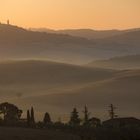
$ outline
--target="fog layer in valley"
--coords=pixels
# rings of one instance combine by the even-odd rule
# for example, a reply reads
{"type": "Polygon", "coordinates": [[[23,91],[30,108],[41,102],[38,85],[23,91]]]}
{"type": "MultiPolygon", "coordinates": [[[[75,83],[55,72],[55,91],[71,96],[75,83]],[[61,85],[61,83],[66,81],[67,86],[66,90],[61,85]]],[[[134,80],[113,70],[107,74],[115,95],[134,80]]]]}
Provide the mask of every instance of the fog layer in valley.
{"type": "Polygon", "coordinates": [[[139,29],[135,29],[122,31],[97,31],[81,30],[75,33],[74,31],[52,32],[29,31],[15,26],[0,24],[0,60],[1,58],[0,67],[0,102],[7,101],[16,104],[25,111],[32,105],[35,108],[37,119],[38,120],[42,119],[43,113],[47,111],[51,113],[54,120],[56,120],[61,117],[65,120],[67,120],[73,107],[77,107],[81,113],[84,106],[87,105],[92,113],[94,115],[103,119],[108,118],[108,105],[111,103],[115,104],[118,108],[117,113],[121,116],[135,116],[139,118],[140,114],[138,111],[140,105],[139,101],[140,97],[139,95],[140,89],[139,82],[140,84],[140,57],[139,59],[140,51],[140,33],[139,29]]]}

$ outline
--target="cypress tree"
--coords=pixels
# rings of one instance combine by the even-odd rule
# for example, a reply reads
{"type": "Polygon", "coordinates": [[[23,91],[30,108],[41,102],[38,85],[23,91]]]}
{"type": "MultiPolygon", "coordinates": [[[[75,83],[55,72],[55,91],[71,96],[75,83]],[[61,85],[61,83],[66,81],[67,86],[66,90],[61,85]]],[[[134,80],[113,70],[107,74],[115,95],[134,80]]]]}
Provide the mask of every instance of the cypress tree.
{"type": "Polygon", "coordinates": [[[34,108],[32,106],[31,111],[31,123],[34,124],[35,122],[34,112],[34,108]]]}
{"type": "Polygon", "coordinates": [[[76,126],[80,125],[80,122],[79,113],[75,107],[71,113],[71,115],[69,123],[71,126],[76,126]]]}
{"type": "Polygon", "coordinates": [[[44,124],[44,126],[49,127],[52,123],[50,115],[47,111],[44,116],[43,122],[44,124]]]}
{"type": "Polygon", "coordinates": [[[90,114],[86,105],[83,112],[84,114],[84,120],[83,124],[86,125],[90,124],[89,123],[89,116],[90,114]]]}
{"type": "Polygon", "coordinates": [[[27,125],[30,126],[31,119],[30,112],[31,111],[27,110],[27,125]]]}

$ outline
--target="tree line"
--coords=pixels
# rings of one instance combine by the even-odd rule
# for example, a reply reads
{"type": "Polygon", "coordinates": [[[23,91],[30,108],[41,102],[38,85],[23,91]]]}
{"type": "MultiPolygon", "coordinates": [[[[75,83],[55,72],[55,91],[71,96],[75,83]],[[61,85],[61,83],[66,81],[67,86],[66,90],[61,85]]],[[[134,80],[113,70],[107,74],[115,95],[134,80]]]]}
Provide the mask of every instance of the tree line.
{"type": "Polygon", "coordinates": [[[111,124],[111,123],[116,125],[117,127],[114,128],[112,127],[104,127],[99,118],[93,117],[92,117],[90,112],[89,111],[87,106],[84,107],[83,114],[84,115],[83,119],[81,119],[78,111],[77,108],[73,108],[72,112],[70,113],[70,117],[68,122],[66,123],[61,122],[61,120],[57,121],[58,122],[53,122],[49,113],[47,112],[45,113],[42,121],[38,122],[35,121],[35,118],[34,107],[31,107],[31,109],[28,109],[26,115],[27,113],[26,118],[21,118],[23,111],[16,106],[16,105],[7,102],[5,103],[1,103],[0,106],[0,126],[27,127],[27,128],[40,129],[49,129],[55,131],[61,131],[79,136],[80,140],[131,140],[139,140],[140,138],[140,120],[135,119],[131,118],[121,119],[122,118],[115,119],[119,116],[115,114],[115,109],[116,109],[112,103],[109,107],[109,110],[110,120],[105,123],[111,124]],[[118,127],[118,125],[119,122],[122,127],[118,127]]]}

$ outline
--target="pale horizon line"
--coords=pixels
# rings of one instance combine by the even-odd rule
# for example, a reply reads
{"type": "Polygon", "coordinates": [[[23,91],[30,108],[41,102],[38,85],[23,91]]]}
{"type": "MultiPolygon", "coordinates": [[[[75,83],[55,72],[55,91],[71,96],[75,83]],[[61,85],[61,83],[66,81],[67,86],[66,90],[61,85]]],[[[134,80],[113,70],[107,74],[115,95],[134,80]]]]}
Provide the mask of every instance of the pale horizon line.
{"type": "MultiPolygon", "coordinates": [[[[120,29],[118,28],[114,28],[108,29],[110,28],[106,29],[102,29],[88,28],[85,27],[81,28],[64,28],[56,29],[44,27],[25,27],[25,28],[25,29],[29,29],[27,30],[32,29],[43,29],[57,31],[70,30],[87,30],[100,31],[116,31],[114,30],[119,31],[131,30],[135,30],[140,29],[140,27],[133,27],[120,29]]],[[[22,27],[23,29],[24,27],[22,27]]]]}
{"type": "MultiPolygon", "coordinates": [[[[20,25],[13,24],[9,23],[9,25],[14,26],[18,26],[16,27],[22,28],[27,30],[36,29],[43,29],[56,31],[71,30],[86,30],[101,31],[116,31],[114,30],[119,31],[134,30],[140,29],[140,25],[139,27],[134,27],[122,28],[118,29],[120,28],[113,28],[109,29],[111,28],[106,29],[108,28],[102,29],[98,29],[87,27],[88,28],[84,27],[76,28],[77,27],[73,28],[60,28],[58,29],[46,27],[42,26],[44,27],[27,27],[20,25]]],[[[7,20],[6,22],[0,22],[0,24],[7,25],[7,22],[6,24],[7,20]]]]}

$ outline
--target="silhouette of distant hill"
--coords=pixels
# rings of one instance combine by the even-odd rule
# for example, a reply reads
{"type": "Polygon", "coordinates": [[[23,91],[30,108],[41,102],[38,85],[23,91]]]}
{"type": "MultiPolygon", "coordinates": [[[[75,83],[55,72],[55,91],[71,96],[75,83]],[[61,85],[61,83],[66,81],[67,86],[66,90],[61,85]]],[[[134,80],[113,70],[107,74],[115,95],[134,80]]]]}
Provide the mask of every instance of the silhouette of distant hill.
{"type": "Polygon", "coordinates": [[[55,44],[60,43],[82,43],[80,44],[87,43],[85,44],[89,43],[93,43],[88,40],[83,38],[77,37],[73,37],[69,35],[57,34],[49,33],[35,32],[27,30],[24,29],[16,26],[10,25],[0,24],[0,35],[1,39],[0,42],[4,42],[5,40],[5,43],[14,43],[19,42],[23,43],[24,40],[26,44],[27,43],[35,42],[40,42],[44,43],[42,42],[57,43],[55,44]],[[13,42],[10,42],[11,41],[13,42]]]}
{"type": "Polygon", "coordinates": [[[31,28],[30,30],[34,31],[45,32],[50,33],[63,34],[67,34],[73,36],[81,37],[91,39],[98,39],[112,36],[117,34],[121,34],[121,31],[117,30],[113,30],[99,31],[94,30],[90,29],[74,29],[58,30],[54,30],[42,28],[35,29],[37,28],[31,28]]]}
{"type": "Polygon", "coordinates": [[[139,69],[140,67],[140,55],[127,55],[129,56],[116,57],[105,60],[101,60],[92,62],[87,65],[88,66],[99,67],[104,68],[119,69],[137,69],[135,68],[139,69]]]}
{"type": "Polygon", "coordinates": [[[136,31],[140,31],[139,27],[138,29],[119,30],[100,30],[84,29],[72,29],[58,30],[54,30],[43,28],[30,28],[30,30],[35,31],[43,32],[52,33],[63,34],[67,34],[73,36],[81,37],[91,39],[98,39],[110,37],[117,35],[123,34],[129,32],[136,31]]]}
{"type": "Polygon", "coordinates": [[[138,30],[134,30],[120,34],[114,35],[110,37],[103,38],[90,40],[85,38],[70,36],[71,35],[62,34],[39,32],[32,31],[26,30],[16,26],[0,24],[0,59],[24,59],[22,58],[31,59],[47,59],[56,61],[69,63],[74,64],[85,64],[90,62],[94,60],[114,57],[115,56],[120,56],[132,54],[136,54],[136,53],[140,52],[140,46],[139,48],[140,42],[140,31],[138,30]]]}

